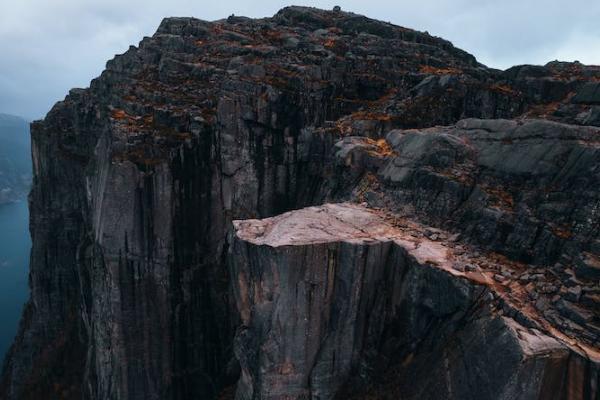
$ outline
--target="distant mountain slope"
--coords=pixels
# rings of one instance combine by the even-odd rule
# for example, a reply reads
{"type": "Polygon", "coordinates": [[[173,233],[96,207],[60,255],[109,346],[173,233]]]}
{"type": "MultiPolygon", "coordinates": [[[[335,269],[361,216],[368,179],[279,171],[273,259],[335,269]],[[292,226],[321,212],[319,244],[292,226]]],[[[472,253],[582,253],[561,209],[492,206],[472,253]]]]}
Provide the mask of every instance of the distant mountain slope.
{"type": "Polygon", "coordinates": [[[30,146],[29,126],[28,122],[21,118],[15,116],[4,114],[0,114],[0,204],[17,200],[26,196],[31,180],[31,169],[30,146]]]}

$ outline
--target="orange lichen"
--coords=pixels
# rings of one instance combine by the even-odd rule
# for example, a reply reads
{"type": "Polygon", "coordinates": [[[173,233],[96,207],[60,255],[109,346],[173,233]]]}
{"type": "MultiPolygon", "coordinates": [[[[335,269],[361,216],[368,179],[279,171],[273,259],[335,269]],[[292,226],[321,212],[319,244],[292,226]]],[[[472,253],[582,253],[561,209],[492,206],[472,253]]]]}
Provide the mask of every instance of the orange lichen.
{"type": "Polygon", "coordinates": [[[385,121],[389,121],[393,118],[388,114],[375,112],[363,111],[359,111],[351,114],[351,119],[356,120],[370,120],[385,121]]]}
{"type": "Polygon", "coordinates": [[[462,184],[470,186],[474,183],[473,177],[467,172],[455,169],[456,168],[450,168],[440,171],[435,171],[436,175],[443,176],[443,177],[462,184]]]}
{"type": "Polygon", "coordinates": [[[277,30],[273,30],[269,29],[270,30],[263,30],[261,33],[264,38],[268,41],[273,42],[278,42],[282,40],[283,35],[281,31],[277,30]]]}
{"type": "Polygon", "coordinates": [[[503,189],[499,187],[493,187],[495,188],[487,187],[483,187],[482,189],[491,196],[495,206],[504,208],[510,210],[512,210],[514,206],[514,201],[513,197],[510,193],[503,189]]]}
{"type": "Polygon", "coordinates": [[[489,87],[490,90],[496,92],[501,93],[507,95],[515,96],[519,94],[519,93],[509,86],[504,84],[494,84],[489,87]]]}
{"type": "Polygon", "coordinates": [[[129,118],[129,116],[124,110],[120,109],[113,109],[111,112],[111,116],[112,118],[117,120],[121,120],[129,118]]]}
{"type": "Polygon", "coordinates": [[[286,79],[282,77],[278,76],[268,75],[270,76],[265,77],[264,81],[271,86],[277,88],[281,90],[285,90],[289,88],[289,84],[290,82],[286,79]]]}
{"type": "Polygon", "coordinates": [[[425,74],[446,75],[458,75],[462,73],[462,70],[455,68],[450,67],[442,68],[435,67],[427,65],[422,65],[420,68],[420,72],[425,74]]]}
{"type": "Polygon", "coordinates": [[[333,48],[335,46],[336,42],[334,39],[329,39],[325,41],[324,46],[324,47],[329,48],[333,48]]]}
{"type": "Polygon", "coordinates": [[[366,138],[367,143],[373,147],[367,152],[373,156],[383,158],[391,156],[396,154],[389,144],[386,140],[382,138],[377,140],[366,138]]]}
{"type": "Polygon", "coordinates": [[[561,104],[561,102],[553,102],[551,103],[538,105],[531,108],[525,115],[531,117],[549,117],[557,111],[561,104]]]}
{"type": "Polygon", "coordinates": [[[562,239],[571,239],[574,235],[572,231],[570,230],[568,226],[564,225],[560,226],[552,226],[551,229],[554,235],[562,239]]]}
{"type": "Polygon", "coordinates": [[[300,76],[300,73],[296,70],[288,68],[278,65],[274,63],[265,64],[265,68],[268,72],[271,75],[288,78],[296,78],[300,76]]]}
{"type": "Polygon", "coordinates": [[[385,157],[391,156],[395,153],[389,144],[385,139],[380,139],[374,142],[377,147],[377,153],[382,156],[385,157]]]}

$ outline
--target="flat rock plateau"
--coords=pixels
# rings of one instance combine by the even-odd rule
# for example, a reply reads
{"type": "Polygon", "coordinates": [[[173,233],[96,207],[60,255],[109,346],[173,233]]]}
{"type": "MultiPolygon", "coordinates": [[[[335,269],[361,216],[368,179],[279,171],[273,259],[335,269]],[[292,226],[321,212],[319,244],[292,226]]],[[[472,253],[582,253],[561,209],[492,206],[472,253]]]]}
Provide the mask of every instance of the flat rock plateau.
{"type": "Polygon", "coordinates": [[[33,186],[29,199],[32,237],[30,297],[0,379],[1,400],[78,399],[92,400],[307,399],[599,400],[600,388],[600,67],[554,61],[543,66],[521,65],[502,71],[491,69],[443,39],[343,11],[288,6],[269,19],[234,17],[212,22],[189,18],[165,18],[156,33],[107,63],[106,70],[85,89],[74,89],[41,120],[32,124],[33,186]]]}

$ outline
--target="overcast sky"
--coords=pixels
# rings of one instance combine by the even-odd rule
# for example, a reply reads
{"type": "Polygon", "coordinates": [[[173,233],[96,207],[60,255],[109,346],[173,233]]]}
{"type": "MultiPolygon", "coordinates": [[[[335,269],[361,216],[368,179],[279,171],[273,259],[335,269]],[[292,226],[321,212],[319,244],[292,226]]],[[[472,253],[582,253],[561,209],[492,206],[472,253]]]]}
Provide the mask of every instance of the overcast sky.
{"type": "MultiPolygon", "coordinates": [[[[0,0],[0,111],[35,119],[43,117],[55,101],[61,100],[71,87],[84,87],[103,70],[106,61],[155,31],[164,16],[192,16],[207,20],[221,19],[232,14],[256,17],[271,16],[289,2],[274,0],[0,0]]],[[[589,64],[600,64],[600,0],[394,0],[306,1],[302,4],[329,9],[338,4],[344,9],[442,37],[476,56],[479,61],[489,66],[504,69],[517,64],[542,64],[555,59],[570,61],[577,60],[589,64]]]]}

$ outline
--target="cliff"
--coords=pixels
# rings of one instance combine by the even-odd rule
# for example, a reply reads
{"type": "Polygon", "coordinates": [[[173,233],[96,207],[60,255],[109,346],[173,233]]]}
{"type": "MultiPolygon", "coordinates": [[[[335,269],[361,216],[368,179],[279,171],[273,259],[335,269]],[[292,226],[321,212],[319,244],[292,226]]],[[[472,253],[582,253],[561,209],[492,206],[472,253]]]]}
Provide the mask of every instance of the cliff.
{"type": "MultiPolygon", "coordinates": [[[[445,231],[436,230],[435,241],[427,237],[430,227],[398,220],[381,212],[349,204],[327,204],[291,212],[262,220],[234,221],[235,231],[230,259],[232,282],[242,324],[236,335],[235,350],[243,370],[235,399],[278,399],[333,398],[341,393],[340,398],[466,399],[509,399],[592,398],[596,397],[600,368],[600,354],[597,350],[577,344],[547,325],[545,316],[533,306],[533,302],[519,298],[527,283],[494,278],[498,270],[513,274],[517,269],[488,257],[473,257],[473,251],[463,252],[445,231]]],[[[547,307],[546,312],[554,311],[561,306],[555,302],[547,307]]]]}
{"type": "MultiPolygon", "coordinates": [[[[327,398],[364,389],[376,397],[405,392],[407,396],[462,398],[474,380],[491,372],[485,364],[501,350],[506,376],[483,380],[482,391],[500,387],[515,398],[535,398],[533,393],[550,393],[547,398],[591,399],[598,395],[599,295],[600,247],[598,217],[598,83],[600,68],[559,62],[500,71],[487,68],[445,40],[343,11],[288,7],[269,18],[254,20],[237,16],[212,23],[190,18],[165,18],[156,34],[114,59],[88,89],[74,89],[41,120],[32,125],[33,187],[30,196],[32,247],[29,302],[23,315],[19,334],[6,361],[0,387],[0,399],[184,399],[228,397],[237,382],[237,398],[276,398],[281,394],[327,398]],[[271,241],[255,246],[231,232],[233,220],[265,218],[309,206],[346,201],[363,203],[391,217],[390,230],[415,226],[413,244],[423,245],[452,238],[453,254],[436,265],[414,256],[410,243],[398,242],[396,233],[370,239],[371,230],[355,238],[334,230],[327,239],[318,235],[329,226],[299,232],[313,237],[294,238],[292,225],[270,239],[292,249],[283,255],[271,241]],[[331,282],[361,289],[337,299],[322,281],[333,256],[345,272],[331,272],[331,282]],[[267,335],[273,315],[281,315],[281,345],[267,335]],[[303,298],[272,282],[278,273],[302,290],[303,298]],[[445,381],[424,381],[423,370],[449,376],[445,381]],[[338,337],[341,362],[331,359],[338,337]],[[282,303],[267,304],[269,295],[278,296],[282,303]],[[455,268],[445,268],[455,258],[462,260],[455,268]],[[374,276],[362,276],[365,264],[374,276]],[[477,366],[472,376],[467,361],[477,366]],[[243,294],[244,284],[255,292],[243,294]]],[[[371,210],[356,209],[348,223],[371,210]]],[[[491,391],[480,398],[497,398],[491,391]]]]}

